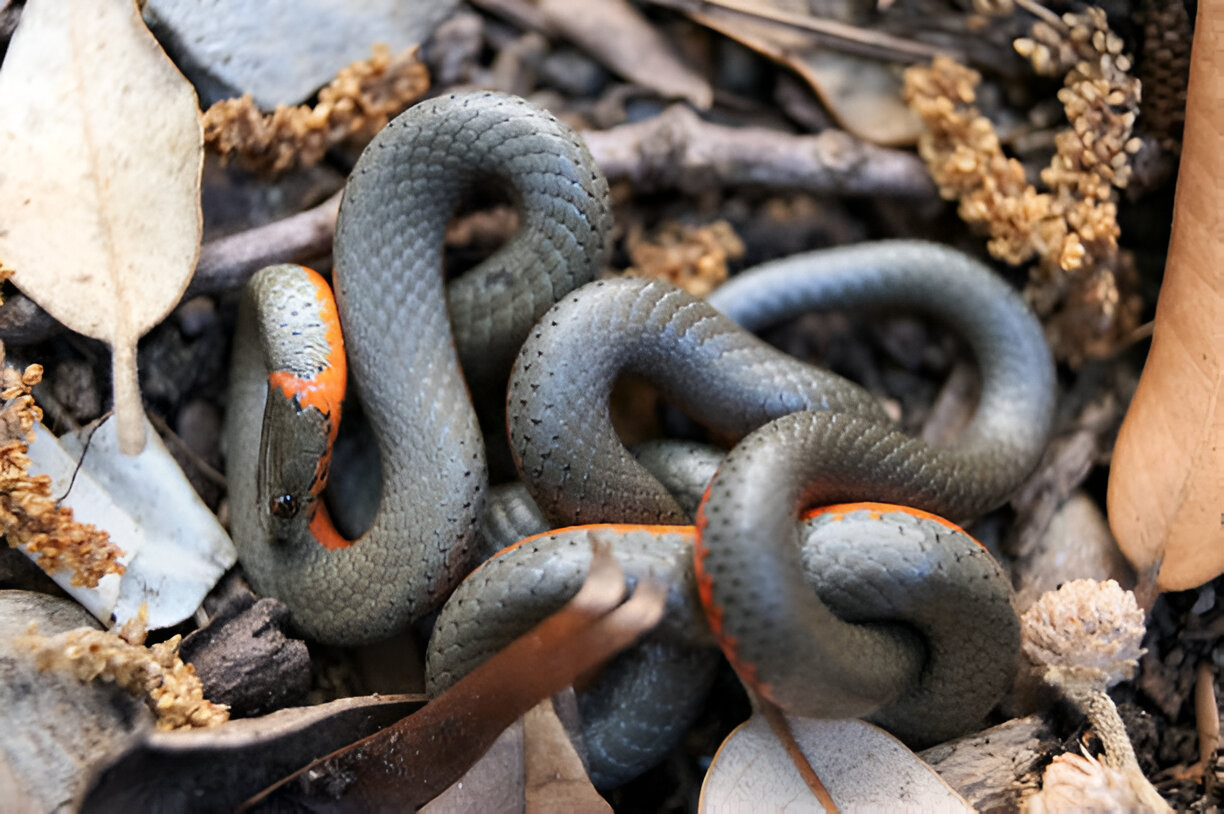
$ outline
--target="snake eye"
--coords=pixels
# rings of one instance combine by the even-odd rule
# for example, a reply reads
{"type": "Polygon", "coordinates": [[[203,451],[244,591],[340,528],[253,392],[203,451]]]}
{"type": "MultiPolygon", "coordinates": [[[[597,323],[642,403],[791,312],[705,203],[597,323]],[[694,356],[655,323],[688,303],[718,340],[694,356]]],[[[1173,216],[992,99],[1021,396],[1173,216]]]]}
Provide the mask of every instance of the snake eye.
{"type": "Polygon", "coordinates": [[[283,494],[273,498],[269,502],[269,507],[272,514],[277,517],[283,519],[291,519],[297,514],[300,508],[298,501],[292,494],[283,494]]]}

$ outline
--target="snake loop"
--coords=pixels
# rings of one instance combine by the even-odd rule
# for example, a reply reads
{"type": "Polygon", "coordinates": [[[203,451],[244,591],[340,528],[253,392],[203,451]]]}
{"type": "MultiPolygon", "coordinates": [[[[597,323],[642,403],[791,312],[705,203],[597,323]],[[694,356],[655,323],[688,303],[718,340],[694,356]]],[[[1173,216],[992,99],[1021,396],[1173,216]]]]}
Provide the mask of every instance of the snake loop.
{"type": "Polygon", "coordinates": [[[474,92],[421,102],[389,123],[363,152],[345,188],[334,246],[336,303],[354,386],[376,436],[382,467],[382,500],[372,525],[358,540],[348,542],[332,529],[318,498],[327,469],[326,439],[334,434],[341,396],[307,396],[337,345],[314,283],[288,282],[285,268],[258,275],[245,294],[235,352],[227,441],[233,534],[245,572],[259,591],[284,600],[297,626],[315,640],[350,643],[386,637],[440,603],[466,571],[487,482],[482,440],[455,347],[476,390],[498,379],[534,320],[557,299],[602,269],[610,223],[606,184],[579,138],[554,117],[512,96],[474,92]],[[442,265],[443,232],[462,195],[476,185],[491,183],[506,191],[520,211],[520,229],[506,246],[445,290],[442,265]],[[269,371],[298,383],[290,388],[269,386],[269,371]],[[448,310],[462,330],[452,331],[448,310]]]}

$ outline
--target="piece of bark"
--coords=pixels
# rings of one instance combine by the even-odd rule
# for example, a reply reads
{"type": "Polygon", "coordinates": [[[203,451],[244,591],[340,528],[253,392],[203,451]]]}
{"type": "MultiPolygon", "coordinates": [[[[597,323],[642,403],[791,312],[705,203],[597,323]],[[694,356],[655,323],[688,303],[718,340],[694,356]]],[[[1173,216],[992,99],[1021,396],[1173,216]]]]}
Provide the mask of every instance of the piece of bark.
{"type": "Polygon", "coordinates": [[[179,653],[183,661],[192,664],[203,685],[205,696],[214,702],[228,705],[233,717],[256,716],[303,700],[310,685],[310,658],[305,642],[288,637],[289,611],[276,599],[263,598],[244,607],[232,602],[205,627],[194,632],[182,641],[179,653]]]}
{"type": "Polygon", "coordinates": [[[1029,787],[1035,787],[1041,768],[1053,752],[1061,750],[1061,740],[1044,717],[1035,715],[1008,721],[995,727],[923,750],[917,754],[929,764],[979,812],[1019,810],[1022,790],[1029,787]]]}
{"type": "Polygon", "coordinates": [[[640,190],[677,189],[689,194],[725,186],[758,185],[773,188],[855,196],[930,197],[936,194],[924,164],[913,152],[877,147],[837,130],[802,136],[756,127],[733,128],[707,123],[686,107],[677,104],[651,119],[602,131],[584,131],[582,135],[597,163],[610,181],[629,180],[640,190]]]}

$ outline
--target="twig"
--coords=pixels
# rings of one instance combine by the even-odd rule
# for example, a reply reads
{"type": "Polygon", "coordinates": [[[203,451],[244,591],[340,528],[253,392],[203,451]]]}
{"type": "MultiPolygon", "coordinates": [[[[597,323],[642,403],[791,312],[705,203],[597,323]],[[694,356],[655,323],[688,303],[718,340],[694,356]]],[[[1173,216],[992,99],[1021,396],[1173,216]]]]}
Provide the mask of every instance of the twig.
{"type": "Polygon", "coordinates": [[[901,62],[925,62],[940,54],[952,56],[964,61],[964,55],[952,49],[930,45],[815,16],[791,13],[737,0],[650,0],[653,4],[679,10],[691,15],[714,12],[726,12],[800,29],[814,34],[822,45],[849,53],[901,62]]]}
{"type": "MultiPolygon", "coordinates": [[[[630,180],[643,189],[677,189],[691,194],[717,187],[751,185],[836,195],[934,198],[936,191],[923,162],[910,152],[874,146],[836,129],[804,137],[765,128],[721,126],[705,122],[684,105],[675,105],[647,121],[582,134],[597,162],[610,181],[630,180]]],[[[337,193],[314,208],[274,222],[203,244],[195,274],[184,297],[218,293],[240,287],[258,269],[276,262],[308,262],[329,254],[342,193],[337,193]]],[[[14,296],[0,308],[0,340],[22,345],[45,340],[62,329],[56,321],[25,296],[14,296]]]]}
{"type": "Polygon", "coordinates": [[[922,161],[910,152],[874,146],[841,131],[831,130],[817,134],[799,136],[769,129],[752,127],[728,127],[705,122],[684,105],[674,105],[659,115],[642,122],[622,125],[605,131],[586,131],[582,133],[594,158],[610,181],[629,180],[642,189],[674,189],[694,193],[722,186],[760,185],[767,187],[851,196],[932,197],[937,193],[922,161]]]}
{"type": "MultiPolygon", "coordinates": [[[[308,262],[330,254],[341,194],[338,192],[319,205],[289,217],[206,243],[202,246],[195,274],[183,299],[202,294],[213,294],[241,287],[254,272],[267,265],[282,262],[308,262]]],[[[63,326],[25,295],[17,294],[8,298],[0,309],[0,340],[21,346],[41,342],[60,332],[63,326]]]]}
{"type": "Polygon", "coordinates": [[[203,245],[195,274],[184,298],[239,288],[256,271],[269,264],[284,262],[306,262],[330,254],[342,192],[337,192],[319,205],[284,219],[226,237],[210,241],[203,245]]]}
{"type": "Polygon", "coordinates": [[[1215,772],[1211,770],[1219,751],[1220,739],[1220,725],[1219,708],[1214,689],[1215,669],[1210,659],[1205,659],[1197,666],[1194,699],[1197,729],[1199,740],[1199,761],[1202,766],[1206,795],[1211,796],[1216,779],[1215,772]]]}

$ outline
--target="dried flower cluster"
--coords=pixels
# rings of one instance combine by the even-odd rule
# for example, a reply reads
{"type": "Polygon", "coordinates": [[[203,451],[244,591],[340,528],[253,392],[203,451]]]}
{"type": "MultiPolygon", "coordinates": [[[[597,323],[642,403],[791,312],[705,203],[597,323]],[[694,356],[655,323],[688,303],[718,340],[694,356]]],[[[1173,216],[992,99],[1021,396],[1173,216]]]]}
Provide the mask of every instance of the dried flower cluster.
{"type": "MultiPolygon", "coordinates": [[[[33,438],[34,427],[42,418],[42,411],[34,402],[30,389],[41,380],[43,371],[41,365],[31,365],[21,372],[4,365],[4,348],[0,343],[0,462],[0,529],[10,546],[19,547],[50,575],[63,569],[72,570],[72,585],[95,587],[103,576],[125,570],[118,560],[122,553],[109,539],[108,534],[92,525],[75,521],[71,509],[59,505],[51,495],[51,482],[47,475],[30,475],[29,443],[33,438]]],[[[0,268],[0,280],[8,275],[0,268]]]]}
{"type": "Polygon", "coordinates": [[[905,98],[927,126],[918,147],[945,199],[959,200],[960,217],[990,234],[988,249],[995,257],[1017,265],[1036,258],[1027,295],[1045,320],[1056,354],[1073,361],[1110,352],[1137,321],[1139,300],[1127,292],[1135,282],[1131,257],[1118,249],[1117,192],[1130,178],[1130,158],[1142,145],[1132,134],[1139,103],[1139,81],[1128,75],[1131,66],[1120,39],[1109,30],[1104,12],[1092,7],[1082,14],[1064,14],[1062,29],[1043,21],[1033,27],[1033,38],[1017,40],[1016,47],[1040,73],[1066,73],[1059,95],[1071,127],[1056,135],[1056,154],[1040,178],[1047,191],[1041,193],[1027,180],[1022,163],[1006,155],[991,122],[974,106],[980,75],[948,58],[937,58],[930,67],[917,66],[906,71],[905,98]]]}
{"type": "Polygon", "coordinates": [[[1041,672],[1042,677],[1085,714],[1105,750],[1102,765],[1068,756],[1054,773],[1047,772],[1044,782],[1049,792],[1030,801],[1029,811],[1082,810],[1168,810],[1167,805],[1141,771],[1124,724],[1106,689],[1122,680],[1131,678],[1144,651],[1140,645],[1145,631],[1144,618],[1132,593],[1123,589],[1113,580],[1102,582],[1088,579],[1071,581],[1043,595],[1021,616],[1022,652],[1041,672]]]}
{"type": "Polygon", "coordinates": [[[81,681],[99,680],[113,682],[134,695],[145,694],[157,718],[157,728],[164,730],[199,728],[215,726],[228,720],[228,708],[207,701],[192,665],[183,663],[176,653],[182,636],[176,635],[167,641],[148,648],[142,646],[146,633],[143,618],[130,621],[116,632],[81,628],[46,637],[32,630],[21,642],[35,652],[39,669],[61,671],[72,675],[81,681]]]}
{"type": "Polygon", "coordinates": [[[663,225],[656,235],[647,239],[640,226],[631,226],[626,237],[626,247],[632,263],[625,273],[630,276],[665,279],[699,297],[708,294],[728,278],[728,261],[742,256],[746,248],[729,223],[721,219],[709,224],[698,226],[670,222],[663,225]]]}
{"type": "Polygon", "coordinates": [[[1191,21],[1185,5],[1180,2],[1156,2],[1146,4],[1143,16],[1143,57],[1137,66],[1144,93],[1140,108],[1140,119],[1146,131],[1152,134],[1164,150],[1174,154],[1180,152],[1188,84],[1192,35],[1191,21]]]}
{"type": "Polygon", "coordinates": [[[1107,687],[1132,677],[1144,650],[1140,646],[1145,629],[1143,613],[1139,609],[1132,593],[1123,589],[1114,581],[1099,582],[1085,579],[1065,583],[1057,590],[1044,593],[1022,616],[1023,651],[1030,661],[1049,670],[1064,671],[1088,678],[1107,687]]]}
{"type": "Polygon", "coordinates": [[[414,47],[394,57],[385,46],[375,46],[372,59],[355,63],[342,70],[333,81],[319,92],[316,106],[278,107],[272,114],[264,115],[249,96],[216,102],[204,114],[205,143],[227,160],[236,159],[242,167],[258,172],[275,173],[316,164],[328,149],[349,138],[370,138],[393,117],[422,95],[429,86],[429,73],[414,47]]]}

